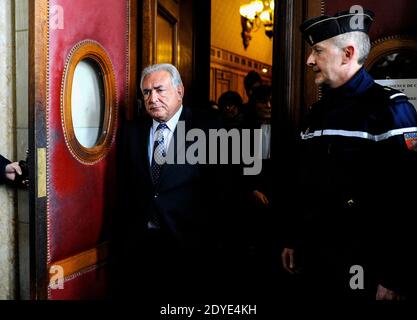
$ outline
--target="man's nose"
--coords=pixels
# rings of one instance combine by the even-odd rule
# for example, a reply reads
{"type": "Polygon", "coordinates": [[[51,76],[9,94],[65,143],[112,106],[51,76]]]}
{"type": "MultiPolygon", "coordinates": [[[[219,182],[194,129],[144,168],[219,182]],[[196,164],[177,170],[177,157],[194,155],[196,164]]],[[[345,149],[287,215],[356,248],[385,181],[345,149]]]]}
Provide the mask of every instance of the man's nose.
{"type": "Polygon", "coordinates": [[[151,102],[155,102],[159,99],[158,98],[156,90],[151,90],[149,95],[149,99],[151,102]]]}
{"type": "Polygon", "coordinates": [[[307,65],[311,67],[315,65],[315,62],[314,57],[312,53],[311,52],[307,60],[307,65]]]}

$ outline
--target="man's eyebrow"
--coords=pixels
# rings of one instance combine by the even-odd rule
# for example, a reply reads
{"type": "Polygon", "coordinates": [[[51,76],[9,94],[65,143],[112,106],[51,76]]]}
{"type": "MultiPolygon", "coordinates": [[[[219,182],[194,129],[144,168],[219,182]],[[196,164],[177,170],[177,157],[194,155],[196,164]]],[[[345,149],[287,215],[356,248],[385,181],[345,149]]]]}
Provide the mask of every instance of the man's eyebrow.
{"type": "Polygon", "coordinates": [[[157,86],[156,86],[152,88],[144,88],[143,91],[146,92],[150,92],[152,90],[157,90],[165,87],[163,85],[159,85],[157,86]]]}

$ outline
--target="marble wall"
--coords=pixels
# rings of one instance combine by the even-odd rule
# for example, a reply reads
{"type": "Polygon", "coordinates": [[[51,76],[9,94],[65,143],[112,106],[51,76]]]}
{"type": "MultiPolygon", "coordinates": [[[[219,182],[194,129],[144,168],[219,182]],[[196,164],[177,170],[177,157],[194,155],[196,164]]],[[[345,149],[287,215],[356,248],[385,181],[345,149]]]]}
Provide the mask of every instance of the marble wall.
{"type": "MultiPolygon", "coordinates": [[[[0,138],[0,153],[4,156],[12,160],[15,158],[15,90],[14,55],[14,40],[13,19],[14,1],[10,0],[2,0],[0,3],[0,138]]],[[[16,222],[15,197],[15,191],[5,186],[0,186],[0,299],[12,299],[16,297],[16,244],[16,234],[15,230],[16,222]]]]}
{"type": "MultiPolygon", "coordinates": [[[[0,138],[0,154],[14,161],[26,158],[26,151],[28,147],[28,0],[0,0],[0,138]]],[[[27,190],[17,190],[4,186],[0,186],[0,299],[29,299],[29,199],[27,190]]]]}

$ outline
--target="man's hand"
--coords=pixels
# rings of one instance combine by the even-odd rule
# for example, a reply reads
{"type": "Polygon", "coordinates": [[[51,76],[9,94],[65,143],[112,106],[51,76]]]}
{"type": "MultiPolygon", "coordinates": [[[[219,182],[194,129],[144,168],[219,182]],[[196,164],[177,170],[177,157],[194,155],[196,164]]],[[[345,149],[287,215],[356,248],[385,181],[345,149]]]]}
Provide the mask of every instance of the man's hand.
{"type": "Polygon", "coordinates": [[[5,169],[5,175],[8,180],[14,181],[16,177],[16,172],[18,175],[22,175],[22,171],[20,167],[18,162],[14,162],[9,164],[8,164],[5,169]]]}
{"type": "Polygon", "coordinates": [[[253,193],[254,196],[257,201],[266,206],[270,205],[269,204],[269,201],[267,197],[261,192],[257,190],[254,190],[253,193]]]}
{"type": "Polygon", "coordinates": [[[283,268],[290,273],[293,274],[295,273],[294,254],[294,249],[288,248],[284,248],[281,256],[282,260],[283,268]]]}
{"type": "Polygon", "coordinates": [[[382,286],[383,285],[378,285],[376,295],[376,300],[403,300],[404,298],[399,294],[382,286]]]}
{"type": "MultiPolygon", "coordinates": [[[[9,164],[8,164],[5,169],[5,176],[8,180],[16,182],[16,175],[22,176],[22,169],[19,164],[19,162],[14,162],[9,164]]],[[[21,182],[22,186],[23,187],[27,187],[29,183],[29,181],[28,180],[24,180],[19,183],[19,187],[21,182]]]]}

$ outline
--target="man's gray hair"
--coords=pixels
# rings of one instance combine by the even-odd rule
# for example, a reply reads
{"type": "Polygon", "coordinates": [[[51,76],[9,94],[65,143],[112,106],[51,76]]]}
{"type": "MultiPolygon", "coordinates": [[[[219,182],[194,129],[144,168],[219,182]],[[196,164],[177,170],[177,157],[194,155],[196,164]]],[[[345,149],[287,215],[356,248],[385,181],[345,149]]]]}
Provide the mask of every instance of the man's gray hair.
{"type": "Polygon", "coordinates": [[[140,85],[141,91],[143,88],[143,82],[145,77],[155,72],[160,71],[165,71],[169,73],[171,78],[171,82],[174,88],[176,88],[180,85],[182,85],[182,82],[181,77],[177,69],[174,65],[166,63],[161,63],[163,64],[156,64],[147,66],[142,72],[141,76],[140,85]]]}
{"type": "Polygon", "coordinates": [[[363,65],[367,58],[371,48],[370,38],[366,33],[357,31],[353,31],[336,36],[333,39],[334,44],[340,49],[342,50],[353,42],[357,51],[358,57],[358,64],[363,65]]]}

